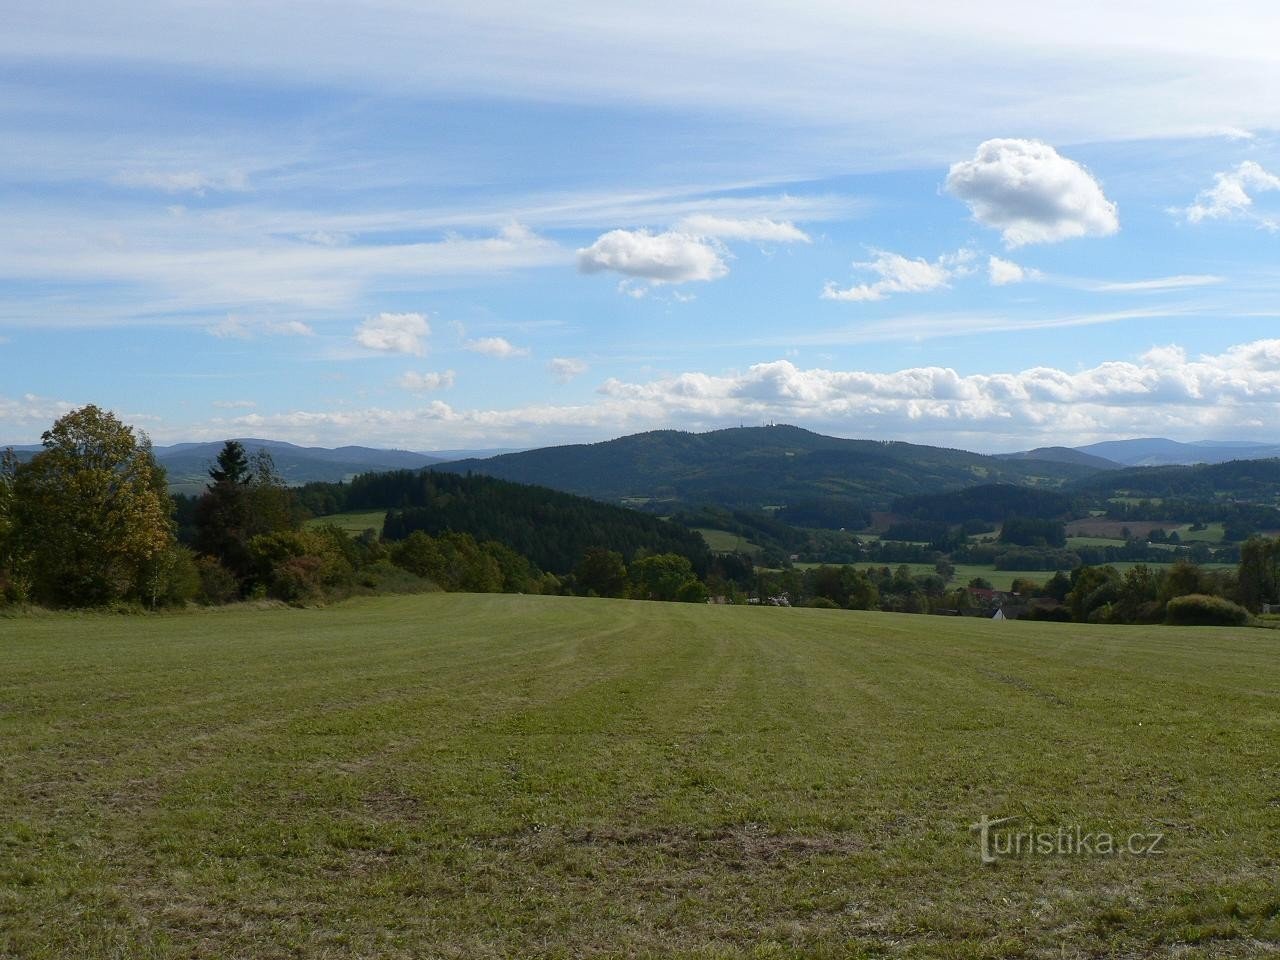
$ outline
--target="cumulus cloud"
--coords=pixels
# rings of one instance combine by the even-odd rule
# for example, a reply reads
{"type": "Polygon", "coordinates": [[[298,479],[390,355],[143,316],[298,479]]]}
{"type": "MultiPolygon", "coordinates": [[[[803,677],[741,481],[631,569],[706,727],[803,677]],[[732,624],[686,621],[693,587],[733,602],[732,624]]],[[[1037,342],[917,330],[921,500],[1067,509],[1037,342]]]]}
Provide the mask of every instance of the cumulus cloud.
{"type": "Polygon", "coordinates": [[[1158,346],[1133,359],[1109,361],[1079,371],[1040,366],[1014,371],[964,375],[940,365],[886,372],[802,368],[785,359],[756,364],[743,371],[719,374],[689,372],[644,382],[605,381],[592,403],[461,410],[437,400],[405,411],[376,408],[246,415],[208,425],[210,436],[262,431],[298,442],[347,442],[359,438],[395,445],[488,442],[561,442],[570,435],[585,440],[675,424],[694,429],[770,419],[800,424],[838,435],[894,437],[953,445],[985,446],[1003,439],[1026,446],[1085,442],[1106,437],[1160,434],[1192,439],[1205,436],[1269,437],[1280,410],[1280,338],[1240,344],[1218,353],[1193,357],[1177,345],[1158,346]]]}
{"type": "Polygon", "coordinates": [[[677,231],[696,237],[789,243],[811,243],[811,238],[791,222],[774,220],[766,217],[738,218],[706,214],[684,217],[676,226],[677,231]]]}
{"type": "Polygon", "coordinates": [[[34,442],[60,417],[74,409],[75,404],[62,400],[56,400],[30,393],[15,398],[0,394],[0,444],[34,442]]]}
{"type": "Polygon", "coordinates": [[[879,301],[894,293],[921,293],[948,287],[952,278],[968,274],[974,254],[971,250],[963,249],[952,254],[946,254],[932,262],[919,258],[912,259],[892,252],[873,250],[874,260],[853,263],[855,269],[875,274],[880,278],[872,282],[841,288],[833,281],[827,282],[821,295],[823,299],[857,302],[879,301]]]}
{"type": "Polygon", "coordinates": [[[1026,268],[1015,262],[992,255],[988,260],[988,281],[993,286],[1002,286],[1021,283],[1027,281],[1042,279],[1043,275],[1039,270],[1032,268],[1026,268]]]}
{"type": "Polygon", "coordinates": [[[720,376],[692,372],[645,383],[625,383],[612,378],[599,389],[606,398],[643,407],[656,404],[672,415],[770,417],[798,422],[863,424],[874,418],[896,428],[954,425],[978,430],[1015,429],[1030,437],[1061,424],[1064,436],[1148,430],[1153,426],[1199,427],[1208,432],[1220,427],[1256,427],[1273,421],[1280,408],[1280,339],[1244,343],[1217,354],[1191,358],[1177,345],[1154,348],[1132,361],[1111,361],[1075,372],[1042,366],[1016,372],[963,375],[948,367],[918,367],[888,373],[799,368],[786,359],[757,364],[742,373],[720,376]]]}
{"type": "Polygon", "coordinates": [[[992,139],[980,144],[974,158],[951,165],[945,188],[968,205],[975,219],[983,225],[1001,230],[1006,247],[1013,248],[1031,244],[1052,243],[1076,237],[1113,235],[1120,229],[1116,205],[1107,199],[1098,181],[1080,164],[1059,154],[1052,146],[1034,139],[992,139]]]}
{"type": "Polygon", "coordinates": [[[558,357],[553,359],[546,365],[554,380],[560,383],[566,383],[586,372],[588,364],[578,358],[566,358],[558,357]]]}
{"type": "Polygon", "coordinates": [[[355,341],[367,349],[385,352],[421,355],[425,353],[425,339],[430,335],[430,327],[427,319],[422,313],[388,313],[384,312],[363,321],[355,331],[355,341]]]}
{"type": "Polygon", "coordinates": [[[529,348],[515,346],[503,337],[485,337],[466,341],[463,346],[469,351],[496,358],[506,358],[529,355],[529,348]]]}
{"type": "Polygon", "coordinates": [[[205,328],[207,333],[221,339],[254,339],[259,336],[314,336],[314,330],[304,322],[296,320],[251,319],[229,314],[225,319],[205,328]]]}
{"type": "Polygon", "coordinates": [[[451,388],[455,382],[455,373],[452,369],[439,372],[428,372],[406,371],[398,380],[399,385],[406,390],[413,392],[430,392],[451,388]]]}
{"type": "Polygon", "coordinates": [[[677,283],[715,280],[727,274],[728,269],[720,249],[707,239],[675,230],[656,234],[646,230],[629,230],[617,229],[603,234],[591,246],[577,250],[579,271],[590,274],[610,270],[654,283],[677,283]]]}
{"type": "Polygon", "coordinates": [[[1270,230],[1280,229],[1280,221],[1270,216],[1259,214],[1254,205],[1254,194],[1280,190],[1280,178],[1253,161],[1245,161],[1233,170],[1216,173],[1214,186],[1199,193],[1194,202],[1181,212],[1189,223],[1198,223],[1208,220],[1251,220],[1270,230]]]}

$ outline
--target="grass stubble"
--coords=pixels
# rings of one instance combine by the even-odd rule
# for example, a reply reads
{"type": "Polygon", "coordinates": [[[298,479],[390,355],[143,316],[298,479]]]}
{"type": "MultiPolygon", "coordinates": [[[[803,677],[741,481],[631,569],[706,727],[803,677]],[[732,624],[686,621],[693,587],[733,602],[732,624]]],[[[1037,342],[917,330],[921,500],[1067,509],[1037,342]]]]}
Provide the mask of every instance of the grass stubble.
{"type": "Polygon", "coordinates": [[[1280,654],[1274,632],[1011,623],[837,611],[737,608],[547,597],[438,594],[357,600],[325,609],[245,609],[156,616],[60,615],[0,620],[0,957],[324,957],[1249,957],[1280,950],[1280,654]],[[1047,829],[1164,834],[1163,855],[1021,855],[983,866],[969,825],[985,814],[1047,829]]]}

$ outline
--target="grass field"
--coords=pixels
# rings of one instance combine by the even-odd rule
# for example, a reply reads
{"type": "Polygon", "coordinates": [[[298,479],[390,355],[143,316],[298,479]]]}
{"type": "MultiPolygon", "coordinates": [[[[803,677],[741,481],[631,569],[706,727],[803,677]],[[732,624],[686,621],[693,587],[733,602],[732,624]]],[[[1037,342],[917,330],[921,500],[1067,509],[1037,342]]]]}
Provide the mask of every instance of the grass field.
{"type": "MultiPolygon", "coordinates": [[[[967,564],[954,564],[955,572],[947,583],[951,589],[968,584],[972,579],[983,578],[992,584],[993,589],[1010,590],[1014,579],[1028,579],[1042,584],[1054,575],[1052,571],[1015,571],[997,570],[991,565],[967,564]]],[[[894,571],[899,566],[906,566],[915,575],[935,573],[935,564],[928,563],[886,564],[853,563],[857,569],[878,569],[885,566],[894,571]]],[[[1154,570],[1167,569],[1173,565],[1150,562],[1121,561],[1109,564],[1122,573],[1135,566],[1144,565],[1154,570]]],[[[1205,563],[1197,565],[1203,570],[1233,569],[1236,564],[1218,563],[1205,563]]],[[[797,569],[812,569],[823,565],[816,563],[794,563],[797,569]]]]}
{"type": "Polygon", "coordinates": [[[583,957],[1252,957],[1280,946],[1280,644],[1274,631],[1106,627],[562,598],[436,595],[360,600],[321,610],[246,609],[147,617],[58,615],[0,620],[0,955],[8,958],[583,957]],[[981,816],[1019,816],[1028,827],[1164,835],[1161,855],[1021,855],[983,866],[969,826],[981,816]]]}
{"type": "Polygon", "coordinates": [[[762,548],[758,545],[749,541],[740,535],[727,531],[708,528],[695,528],[697,533],[701,535],[712,551],[718,553],[739,552],[754,557],[759,556],[762,552],[762,548]]]}
{"type": "Polygon", "coordinates": [[[342,513],[313,518],[307,521],[307,526],[311,527],[329,525],[333,525],[353,535],[357,536],[368,529],[373,529],[381,533],[387,510],[373,510],[342,513]]]}

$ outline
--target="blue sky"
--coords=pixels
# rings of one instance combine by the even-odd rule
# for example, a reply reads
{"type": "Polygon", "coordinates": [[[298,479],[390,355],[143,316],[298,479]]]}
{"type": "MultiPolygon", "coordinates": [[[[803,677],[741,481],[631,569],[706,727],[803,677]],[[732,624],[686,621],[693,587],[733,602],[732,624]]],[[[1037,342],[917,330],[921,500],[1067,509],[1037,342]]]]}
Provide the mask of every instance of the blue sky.
{"type": "Polygon", "coordinates": [[[429,449],[595,440],[656,427],[699,429],[776,420],[845,436],[896,438],[993,451],[1141,435],[1275,440],[1280,401],[1280,59],[1272,49],[1280,17],[1268,4],[1088,3],[1030,14],[1025,4],[845,3],[654,3],[633,11],[565,1],[546,11],[515,3],[219,3],[153,5],[125,0],[108,6],[54,2],[11,11],[0,44],[0,441],[30,442],[67,408],[96,401],[165,442],[240,436],[429,449]]]}

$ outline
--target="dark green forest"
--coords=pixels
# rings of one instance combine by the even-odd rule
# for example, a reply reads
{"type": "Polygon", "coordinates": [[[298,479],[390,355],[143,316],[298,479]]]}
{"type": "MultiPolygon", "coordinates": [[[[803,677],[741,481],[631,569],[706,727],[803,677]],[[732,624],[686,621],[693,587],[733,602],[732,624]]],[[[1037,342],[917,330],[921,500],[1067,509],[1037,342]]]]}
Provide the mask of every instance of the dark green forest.
{"type": "MultiPolygon", "coordinates": [[[[1106,473],[1135,490],[1182,493],[1191,499],[1098,499],[1081,484],[970,483],[965,488],[899,496],[882,537],[819,525],[858,516],[844,500],[803,499],[762,510],[711,502],[678,510],[668,518],[539,486],[433,468],[361,474],[346,482],[287,485],[267,449],[251,454],[236,440],[221,445],[197,496],[173,495],[147,438],[108,412],[90,405],[65,415],[43,435],[41,449],[21,461],[10,452],[0,458],[0,591],[8,606],[151,608],[268,599],[300,604],[323,603],[362,593],[444,590],[578,594],[669,601],[809,605],[929,613],[990,615],[994,605],[1034,617],[1095,622],[1234,622],[1280,599],[1280,541],[1251,535],[1277,513],[1274,503],[1193,499],[1214,484],[1264,500],[1276,462],[1106,473]],[[1074,544],[1065,537],[1064,520],[1087,509],[1094,518],[1135,510],[1151,515],[1175,506],[1228,518],[1221,545],[1183,544],[1176,534],[1150,528],[1115,545],[1074,544]],[[958,587],[949,582],[958,562],[1018,571],[1013,591],[994,591],[979,578],[958,587]],[[380,513],[381,528],[355,536],[324,518],[347,512],[380,513]],[[698,529],[730,532],[753,550],[713,553],[698,529]],[[1192,560],[1240,561],[1235,569],[1200,569],[1192,560]],[[811,557],[824,565],[803,569],[795,562],[811,557]],[[1234,544],[1230,521],[1244,530],[1234,544]]],[[[815,437],[812,463],[847,455],[848,449],[825,449],[816,434],[770,427],[766,435],[787,444],[815,437]]],[[[900,445],[873,444],[869,461],[902,463],[900,445]]],[[[762,475],[778,448],[770,447],[757,465],[762,475]]],[[[663,434],[681,448],[692,435],[663,434]]],[[[951,467],[954,451],[932,451],[951,467]]],[[[721,431],[739,442],[749,431],[721,431]]]]}

